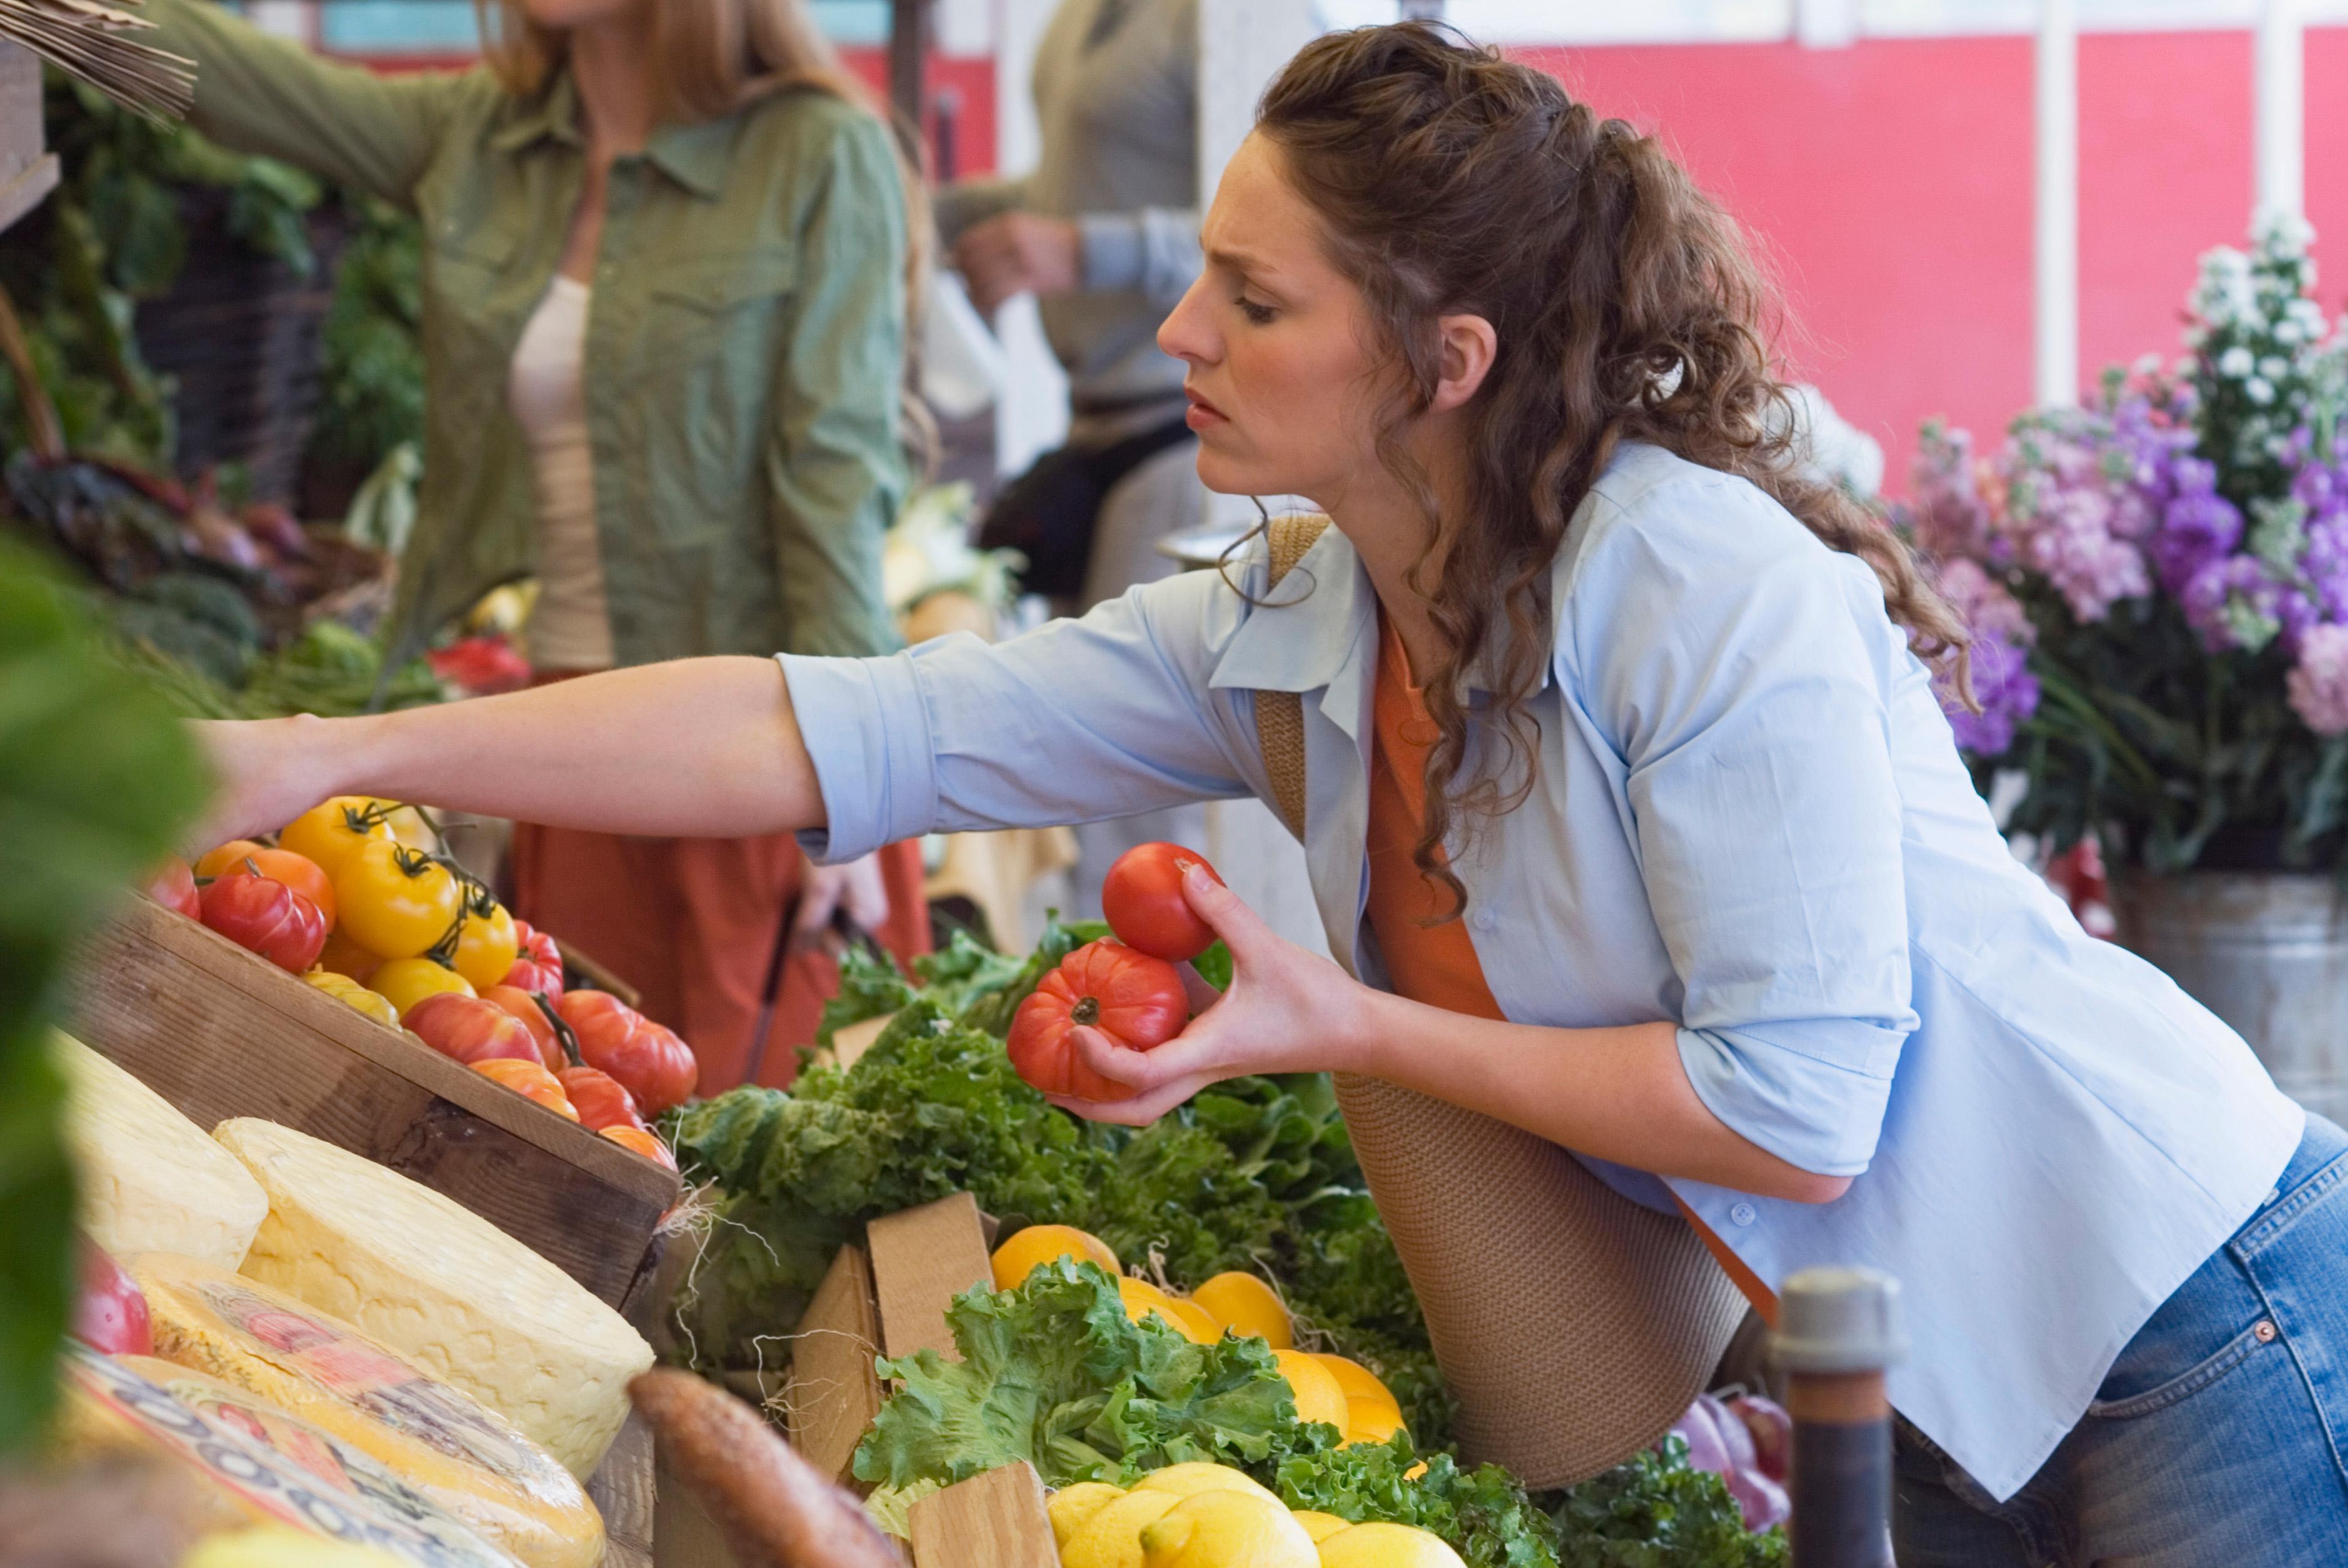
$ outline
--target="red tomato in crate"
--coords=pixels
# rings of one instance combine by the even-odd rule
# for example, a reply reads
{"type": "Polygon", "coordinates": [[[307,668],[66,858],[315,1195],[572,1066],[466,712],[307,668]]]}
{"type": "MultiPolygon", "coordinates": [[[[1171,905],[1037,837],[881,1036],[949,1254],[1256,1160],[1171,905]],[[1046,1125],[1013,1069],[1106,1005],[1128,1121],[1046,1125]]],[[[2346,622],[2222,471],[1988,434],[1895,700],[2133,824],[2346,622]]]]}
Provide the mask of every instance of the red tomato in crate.
{"type": "Polygon", "coordinates": [[[538,1044],[522,1021],[494,1002],[452,991],[432,993],[411,1004],[401,1022],[437,1051],[468,1066],[499,1058],[526,1061],[546,1071],[538,1044]]]}
{"type": "Polygon", "coordinates": [[[1181,888],[1186,867],[1196,864],[1220,885],[1222,880],[1202,856],[1182,846],[1160,841],[1138,845],[1120,856],[1107,873],[1101,891],[1104,917],[1119,941],[1146,954],[1177,963],[1195,958],[1216,940],[1214,931],[1192,912],[1181,888]]]}
{"type": "Polygon", "coordinates": [[[600,1135],[662,1165],[673,1172],[677,1170],[677,1163],[672,1152],[655,1134],[641,1127],[610,1126],[600,1130],[600,1135]]]}
{"type": "Polygon", "coordinates": [[[575,1108],[582,1125],[596,1132],[613,1126],[644,1128],[645,1122],[627,1089],[608,1074],[594,1068],[582,1066],[557,1069],[555,1076],[575,1108]]]}
{"type": "Polygon", "coordinates": [[[200,896],[201,917],[204,924],[281,968],[297,975],[308,969],[317,959],[325,944],[329,927],[318,906],[273,878],[246,875],[218,877],[201,889],[200,896]]]}
{"type": "Polygon", "coordinates": [[[505,1058],[495,1058],[471,1062],[472,1071],[576,1122],[581,1119],[558,1081],[540,1062],[505,1058]]]}
{"type": "Polygon", "coordinates": [[[283,883],[318,907],[331,932],[336,924],[337,907],[333,884],[322,868],[304,856],[286,850],[256,846],[208,875],[217,877],[259,875],[283,883]]]}
{"type": "Polygon", "coordinates": [[[512,922],[518,946],[518,958],[500,983],[528,993],[544,994],[551,999],[561,998],[565,989],[563,968],[558,948],[552,938],[517,917],[512,922]]]}
{"type": "Polygon", "coordinates": [[[232,867],[240,864],[244,857],[267,847],[257,840],[242,838],[226,842],[208,851],[194,862],[193,876],[208,880],[224,874],[232,867]]]}
{"type": "Polygon", "coordinates": [[[107,1355],[153,1355],[150,1312],[141,1291],[108,1254],[86,1235],[77,1231],[77,1249],[79,1255],[79,1279],[70,1332],[78,1339],[107,1355]]]}
{"type": "Polygon", "coordinates": [[[480,993],[483,999],[491,1001],[518,1019],[528,1029],[538,1044],[542,1062],[550,1071],[560,1073],[568,1063],[559,1036],[536,998],[527,992],[502,984],[491,987],[480,993]]]}
{"type": "Polygon", "coordinates": [[[1152,1050],[1179,1033],[1189,1017],[1183,980],[1171,963],[1108,939],[1079,947],[1045,978],[1017,1009],[1006,1045],[1010,1060],[1023,1080],[1044,1092],[1100,1102],[1132,1098],[1132,1089],[1099,1075],[1085,1063],[1071,1035],[1076,1026],[1098,1029],[1115,1046],[1136,1050],[1152,1050]]]}
{"type": "Polygon", "coordinates": [[[582,1062],[610,1075],[630,1092],[643,1114],[655,1115],[689,1099],[698,1080],[698,1064],[689,1046],[671,1030],[644,1017],[608,993],[580,989],[555,999],[556,1011],[575,1032],[582,1062]]]}
{"type": "Polygon", "coordinates": [[[166,860],[151,873],[140,889],[151,901],[192,919],[201,919],[200,894],[191,869],[185,862],[174,857],[166,860]]]}

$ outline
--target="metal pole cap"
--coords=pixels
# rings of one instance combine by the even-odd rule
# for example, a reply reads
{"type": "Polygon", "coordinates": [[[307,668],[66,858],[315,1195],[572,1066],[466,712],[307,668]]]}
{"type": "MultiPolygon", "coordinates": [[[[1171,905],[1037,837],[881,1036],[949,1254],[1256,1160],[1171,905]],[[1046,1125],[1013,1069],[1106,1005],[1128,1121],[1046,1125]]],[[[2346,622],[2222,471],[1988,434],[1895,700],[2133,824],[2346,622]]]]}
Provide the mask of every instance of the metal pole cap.
{"type": "Polygon", "coordinates": [[[1780,1296],[1778,1326],[1771,1343],[1772,1357],[1778,1367],[1791,1373],[1840,1374],[1882,1370],[1903,1358],[1908,1348],[1900,1319],[1898,1281],[1886,1274],[1862,1267],[1820,1266],[1798,1270],[1787,1280],[1780,1296]]]}

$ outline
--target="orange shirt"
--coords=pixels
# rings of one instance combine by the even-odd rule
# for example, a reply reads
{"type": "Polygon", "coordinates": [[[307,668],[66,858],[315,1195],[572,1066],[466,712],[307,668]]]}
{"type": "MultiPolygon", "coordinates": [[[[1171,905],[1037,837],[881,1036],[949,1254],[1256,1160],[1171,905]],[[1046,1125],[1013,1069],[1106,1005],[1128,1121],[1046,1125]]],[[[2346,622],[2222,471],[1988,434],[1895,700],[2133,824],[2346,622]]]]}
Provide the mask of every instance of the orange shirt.
{"type": "MultiPolygon", "coordinates": [[[[1448,1011],[1504,1021],[1505,1016],[1489,989],[1464,919],[1427,924],[1448,906],[1444,888],[1417,869],[1412,857],[1424,818],[1426,759],[1438,734],[1426,711],[1422,690],[1412,683],[1406,652],[1392,625],[1382,615],[1380,652],[1374,692],[1374,743],[1371,761],[1367,845],[1370,876],[1366,915],[1396,995],[1448,1011]]],[[[1679,1207],[1736,1286],[1764,1316],[1774,1319],[1775,1295],[1682,1203],[1679,1207]]]]}

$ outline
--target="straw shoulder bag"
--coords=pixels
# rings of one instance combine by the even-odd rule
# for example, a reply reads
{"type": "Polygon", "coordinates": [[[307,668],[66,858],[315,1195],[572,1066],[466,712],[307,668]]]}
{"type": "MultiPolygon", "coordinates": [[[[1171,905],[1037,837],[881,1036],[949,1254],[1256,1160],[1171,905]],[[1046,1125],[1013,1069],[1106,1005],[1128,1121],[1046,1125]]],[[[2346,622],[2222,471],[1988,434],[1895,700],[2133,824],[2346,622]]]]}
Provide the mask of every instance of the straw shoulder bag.
{"type": "MultiPolygon", "coordinates": [[[[1634,1204],[1601,1182],[1561,1147],[1505,1122],[1366,1076],[1339,1073],[1336,1091],[1358,1159],[1424,1311],[1437,1360],[1457,1403],[1457,1439],[1467,1458],[1502,1463],[1533,1488],[1564,1487],[1599,1473],[1656,1441],[1699,1394],[1745,1316],[1746,1303],[1685,1221],[1634,1204]]],[[[1307,799],[1302,697],[1295,692],[1255,692],[1257,733],[1277,809],[1302,840],[1307,799]]],[[[1274,518],[1268,526],[1271,583],[1278,584],[1329,525],[1324,516],[1274,518]]]]}

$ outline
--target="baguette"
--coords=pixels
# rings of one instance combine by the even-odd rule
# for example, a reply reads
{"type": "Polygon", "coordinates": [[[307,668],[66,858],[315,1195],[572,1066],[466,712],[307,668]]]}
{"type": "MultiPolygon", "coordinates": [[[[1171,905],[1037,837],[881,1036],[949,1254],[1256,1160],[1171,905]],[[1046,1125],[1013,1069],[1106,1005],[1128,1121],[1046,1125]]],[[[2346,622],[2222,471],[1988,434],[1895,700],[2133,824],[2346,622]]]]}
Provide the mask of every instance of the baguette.
{"type": "Polygon", "coordinates": [[[694,1493],[744,1568],[904,1568],[901,1555],[851,1494],[836,1486],[798,1456],[749,1404],[707,1381],[675,1369],[656,1368],[633,1378],[628,1393],[661,1443],[670,1471],[694,1493]]]}

